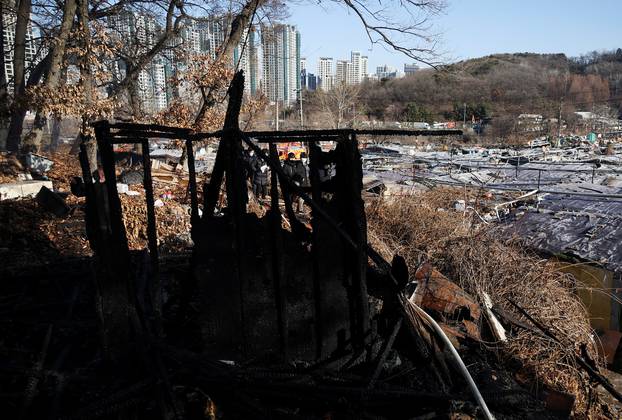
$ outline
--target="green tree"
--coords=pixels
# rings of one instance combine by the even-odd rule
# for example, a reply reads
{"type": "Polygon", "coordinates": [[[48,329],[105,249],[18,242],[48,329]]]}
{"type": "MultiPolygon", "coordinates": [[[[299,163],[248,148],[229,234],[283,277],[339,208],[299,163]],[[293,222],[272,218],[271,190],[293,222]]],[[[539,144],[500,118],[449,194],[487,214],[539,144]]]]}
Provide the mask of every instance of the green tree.
{"type": "Polygon", "coordinates": [[[411,102],[406,105],[406,107],[404,111],[403,118],[405,121],[414,122],[422,122],[433,123],[434,121],[432,114],[427,108],[422,105],[419,105],[413,102],[411,102]]]}

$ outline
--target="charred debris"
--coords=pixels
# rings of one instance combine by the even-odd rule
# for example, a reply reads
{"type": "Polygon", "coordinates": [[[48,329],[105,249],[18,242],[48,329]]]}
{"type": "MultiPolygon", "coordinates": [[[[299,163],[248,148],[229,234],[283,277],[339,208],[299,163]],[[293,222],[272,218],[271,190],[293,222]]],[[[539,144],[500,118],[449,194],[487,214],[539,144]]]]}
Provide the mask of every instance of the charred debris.
{"type": "MultiPolygon", "coordinates": [[[[290,418],[321,419],[396,418],[565,418],[573,414],[574,395],[540,386],[534,378],[517,377],[521,362],[503,356],[496,345],[525,329],[557,341],[558,337],[517,303],[513,312],[501,310],[497,303],[467,293],[427,262],[416,269],[414,277],[399,254],[389,262],[369,244],[358,139],[363,136],[417,135],[409,131],[339,130],[276,132],[243,132],[237,128],[244,80],[239,73],[231,84],[229,107],[222,131],[197,134],[181,128],[101,121],[94,125],[102,170],[92,171],[84,144],[80,154],[83,178],[73,186],[75,192],[86,195],[85,226],[93,257],[59,257],[57,263],[28,267],[4,276],[1,284],[0,393],[5,418],[102,418],[119,419],[290,418]],[[183,140],[187,152],[192,252],[159,256],[158,229],[150,159],[150,140],[161,138],[183,140]],[[114,144],[141,144],[148,250],[130,250],[117,181],[114,144]],[[270,200],[263,215],[247,211],[248,194],[242,155],[244,150],[253,150],[270,169],[270,200]],[[305,142],[309,151],[309,186],[301,186],[285,174],[276,152],[279,141],[305,142]],[[199,186],[194,159],[195,143],[214,138],[220,143],[209,181],[199,186]],[[301,216],[293,209],[292,196],[300,197],[310,211],[301,216]],[[334,176],[322,180],[318,170],[326,164],[334,164],[334,176]],[[318,141],[335,142],[334,150],[321,150],[318,141]]],[[[595,387],[601,385],[617,398],[622,398],[587,354],[574,354],[576,363],[595,387]]],[[[65,211],[53,192],[42,190],[41,205],[65,211]]],[[[613,416],[595,393],[589,399],[603,416],[613,416]]]]}

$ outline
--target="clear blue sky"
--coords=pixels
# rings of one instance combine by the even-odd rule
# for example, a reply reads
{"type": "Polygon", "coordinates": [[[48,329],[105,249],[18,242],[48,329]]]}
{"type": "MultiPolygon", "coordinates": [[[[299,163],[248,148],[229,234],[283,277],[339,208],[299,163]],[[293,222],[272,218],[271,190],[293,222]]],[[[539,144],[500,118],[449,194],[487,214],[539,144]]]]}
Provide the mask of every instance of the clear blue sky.
{"type": "MultiPolygon", "coordinates": [[[[622,48],[622,0],[448,0],[448,9],[434,20],[434,31],[441,34],[442,44],[440,49],[445,53],[446,61],[454,61],[496,53],[513,52],[564,53],[572,57],[594,50],[622,48]]],[[[329,1],[318,4],[310,0],[299,4],[291,4],[288,22],[297,26],[302,36],[302,56],[307,57],[309,70],[315,72],[318,56],[329,56],[335,59],[348,58],[351,50],[357,50],[369,56],[369,71],[374,72],[377,65],[388,64],[403,70],[403,63],[412,61],[407,57],[376,45],[371,45],[357,17],[350,13],[342,6],[329,1]]]]}

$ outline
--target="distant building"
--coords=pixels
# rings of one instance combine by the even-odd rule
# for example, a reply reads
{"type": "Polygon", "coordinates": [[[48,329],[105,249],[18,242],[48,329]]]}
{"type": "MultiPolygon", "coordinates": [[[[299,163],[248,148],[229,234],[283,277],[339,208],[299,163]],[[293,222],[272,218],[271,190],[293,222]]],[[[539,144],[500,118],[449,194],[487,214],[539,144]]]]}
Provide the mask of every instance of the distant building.
{"type": "Polygon", "coordinates": [[[605,115],[601,115],[597,112],[585,111],[578,111],[574,113],[578,118],[578,125],[586,129],[590,129],[598,131],[617,130],[622,130],[622,120],[605,115]]]}
{"type": "Polygon", "coordinates": [[[300,59],[300,85],[302,89],[307,89],[307,71],[306,58],[302,57],[300,59]]]}
{"type": "Polygon", "coordinates": [[[305,68],[301,70],[301,87],[302,89],[311,90],[316,90],[317,86],[317,77],[312,73],[308,73],[306,68],[305,68]]]}
{"type": "Polygon", "coordinates": [[[263,73],[263,90],[270,101],[282,101],[284,105],[289,106],[296,102],[301,85],[300,56],[300,34],[293,25],[277,24],[272,26],[262,25],[263,73]]]}
{"type": "Polygon", "coordinates": [[[419,71],[420,69],[418,65],[414,63],[410,64],[404,64],[404,74],[407,76],[411,75],[419,71]]]}
{"type": "Polygon", "coordinates": [[[350,60],[339,60],[336,62],[335,83],[339,83],[349,85],[355,85],[360,83],[367,79],[368,75],[367,73],[368,57],[366,56],[362,56],[360,52],[356,51],[352,51],[350,60]]]}
{"type": "Polygon", "coordinates": [[[543,130],[543,116],[539,114],[520,114],[517,119],[517,130],[524,132],[538,132],[543,130]]]}
{"type": "Polygon", "coordinates": [[[253,95],[259,91],[260,87],[260,72],[258,40],[256,38],[256,28],[252,26],[248,40],[248,68],[244,71],[248,71],[247,76],[249,80],[245,83],[248,87],[247,92],[253,95]]]}
{"type": "Polygon", "coordinates": [[[335,80],[335,84],[344,84],[349,85],[354,84],[354,67],[352,61],[342,60],[337,60],[336,65],[335,80]]]}
{"type": "Polygon", "coordinates": [[[329,57],[320,57],[318,61],[318,68],[317,72],[318,82],[318,87],[326,91],[332,89],[334,83],[333,68],[333,58],[329,57]]]}
{"type": "MultiPolygon", "coordinates": [[[[14,85],[13,81],[14,75],[13,49],[14,50],[16,17],[14,0],[1,0],[7,3],[7,7],[3,7],[2,22],[3,33],[2,34],[4,55],[2,68],[3,74],[0,81],[6,81],[8,85],[8,92],[12,93],[14,89],[14,85]]],[[[29,22],[26,33],[25,58],[25,80],[27,80],[29,74],[29,70],[37,60],[38,56],[37,49],[38,48],[31,24],[29,22]]],[[[39,58],[43,55],[40,53],[39,58]]]]}
{"type": "Polygon", "coordinates": [[[306,88],[311,91],[315,91],[317,88],[317,77],[312,73],[307,73],[306,78],[306,88]]]}
{"type": "Polygon", "coordinates": [[[222,18],[215,18],[215,17],[203,22],[198,22],[197,25],[199,33],[200,43],[200,49],[202,53],[210,55],[212,59],[216,58],[217,50],[224,41],[226,31],[228,27],[228,24],[226,20],[222,18]]]}
{"type": "MultiPolygon", "coordinates": [[[[184,23],[180,32],[169,40],[166,48],[152,59],[138,75],[137,92],[141,102],[142,111],[146,113],[155,113],[165,109],[173,98],[184,94],[183,88],[171,87],[167,80],[187,67],[189,58],[194,55],[206,55],[215,61],[220,47],[224,42],[232,21],[230,14],[218,16],[210,16],[200,22],[188,18],[184,23]],[[182,51],[188,55],[178,54],[182,51]]],[[[156,19],[148,15],[128,10],[124,10],[109,17],[107,21],[107,29],[110,35],[121,42],[128,56],[144,53],[154,46],[162,34],[163,29],[156,19]]],[[[244,29],[239,46],[235,47],[230,65],[232,68],[244,70],[245,76],[245,92],[252,95],[260,89],[260,71],[256,28],[244,29]]],[[[110,72],[119,80],[126,75],[127,64],[123,59],[110,65],[110,72]]]]}
{"type": "Polygon", "coordinates": [[[368,58],[367,56],[363,56],[361,57],[360,78],[360,82],[362,82],[368,79],[368,58]]]}
{"type": "Polygon", "coordinates": [[[366,67],[366,57],[362,56],[360,52],[356,51],[351,51],[351,70],[350,79],[348,84],[360,84],[363,80],[363,76],[366,72],[363,67],[366,67]]]}
{"type": "Polygon", "coordinates": [[[397,69],[387,65],[381,65],[383,66],[378,66],[376,69],[376,75],[379,80],[386,79],[393,79],[398,78],[402,75],[399,74],[397,69]]]}
{"type": "Polygon", "coordinates": [[[302,69],[300,74],[301,86],[304,89],[308,88],[307,87],[307,76],[306,69],[302,69]]]}
{"type": "MultiPolygon", "coordinates": [[[[133,52],[144,53],[154,46],[157,41],[158,35],[162,30],[155,18],[135,12],[124,10],[118,14],[110,16],[108,20],[108,30],[124,43],[124,47],[133,52]]],[[[166,108],[168,104],[165,67],[164,63],[168,58],[163,55],[158,55],[139,72],[137,79],[137,94],[141,102],[141,112],[156,113],[166,108]]],[[[118,72],[118,78],[124,78],[127,71],[127,63],[121,59],[113,68],[118,72]]],[[[189,37],[187,42],[193,42],[190,30],[184,34],[189,37]]]]}

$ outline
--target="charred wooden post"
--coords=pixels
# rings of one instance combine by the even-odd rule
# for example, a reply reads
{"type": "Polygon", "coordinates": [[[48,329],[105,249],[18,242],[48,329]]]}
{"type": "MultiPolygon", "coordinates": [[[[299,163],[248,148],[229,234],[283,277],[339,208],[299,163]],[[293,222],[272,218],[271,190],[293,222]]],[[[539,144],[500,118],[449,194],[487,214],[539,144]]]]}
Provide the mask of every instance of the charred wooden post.
{"type": "MultiPolygon", "coordinates": [[[[283,267],[283,252],[281,218],[279,203],[278,177],[276,171],[271,170],[271,207],[270,212],[271,234],[272,260],[272,272],[274,279],[274,283],[277,312],[277,319],[279,334],[281,352],[285,361],[288,356],[287,300],[285,291],[283,267]]],[[[269,147],[270,158],[278,162],[278,152],[275,144],[271,143],[269,147]]]]}
{"type": "Polygon", "coordinates": [[[345,230],[355,245],[354,249],[347,248],[347,254],[349,258],[351,280],[349,284],[351,297],[350,301],[352,317],[351,321],[353,343],[358,347],[363,347],[365,343],[365,338],[369,330],[369,305],[366,280],[367,264],[367,230],[363,199],[361,195],[362,185],[362,166],[355,133],[347,133],[337,147],[338,160],[339,198],[345,230]]]}
{"type": "MultiPolygon", "coordinates": [[[[321,245],[318,233],[321,216],[313,208],[311,221],[312,229],[313,289],[314,310],[316,345],[316,357],[320,359],[323,355],[324,339],[323,341],[324,332],[323,325],[324,323],[322,287],[320,275],[320,249],[321,245]]],[[[312,199],[320,206],[322,202],[321,190],[320,186],[321,182],[319,174],[319,165],[322,152],[316,142],[309,143],[309,171],[312,199]]]]}
{"type": "Polygon", "coordinates": [[[107,209],[107,204],[104,200],[104,195],[100,187],[97,192],[93,179],[88,156],[88,151],[85,144],[81,142],[79,156],[82,172],[83,181],[85,185],[86,204],[85,207],[86,231],[91,249],[96,253],[98,253],[103,240],[101,236],[103,231],[107,230],[108,223],[106,217],[106,213],[103,209],[107,209]]]}
{"type": "Polygon", "coordinates": [[[107,226],[100,226],[100,236],[101,242],[98,246],[97,260],[98,266],[97,284],[101,311],[104,355],[109,360],[114,362],[122,358],[128,353],[130,342],[130,314],[135,311],[136,294],[130,270],[129,251],[122,215],[121,203],[119,197],[116,184],[114,153],[110,138],[110,127],[106,120],[95,125],[97,143],[101,158],[105,180],[105,199],[107,199],[107,208],[97,210],[107,212],[107,226]]]}
{"type": "Polygon", "coordinates": [[[188,166],[189,176],[189,182],[188,187],[190,192],[191,204],[191,222],[193,227],[199,219],[198,206],[197,186],[196,175],[196,171],[194,153],[192,142],[190,139],[186,139],[185,144],[187,155],[188,166]]]}
{"type": "Polygon", "coordinates": [[[151,297],[153,304],[156,320],[156,328],[159,333],[161,328],[162,306],[162,288],[159,269],[159,256],[156,219],[153,186],[151,168],[151,160],[148,139],[142,139],[142,150],[143,172],[144,177],[143,182],[145,193],[147,212],[147,230],[148,244],[152,274],[151,291],[151,297]]]}
{"type": "Polygon", "coordinates": [[[148,139],[142,139],[142,146],[143,174],[144,172],[143,185],[145,190],[147,210],[147,228],[148,244],[151,262],[153,268],[157,272],[159,260],[158,255],[156,220],[154,200],[154,195],[151,170],[151,163],[148,139]]]}

